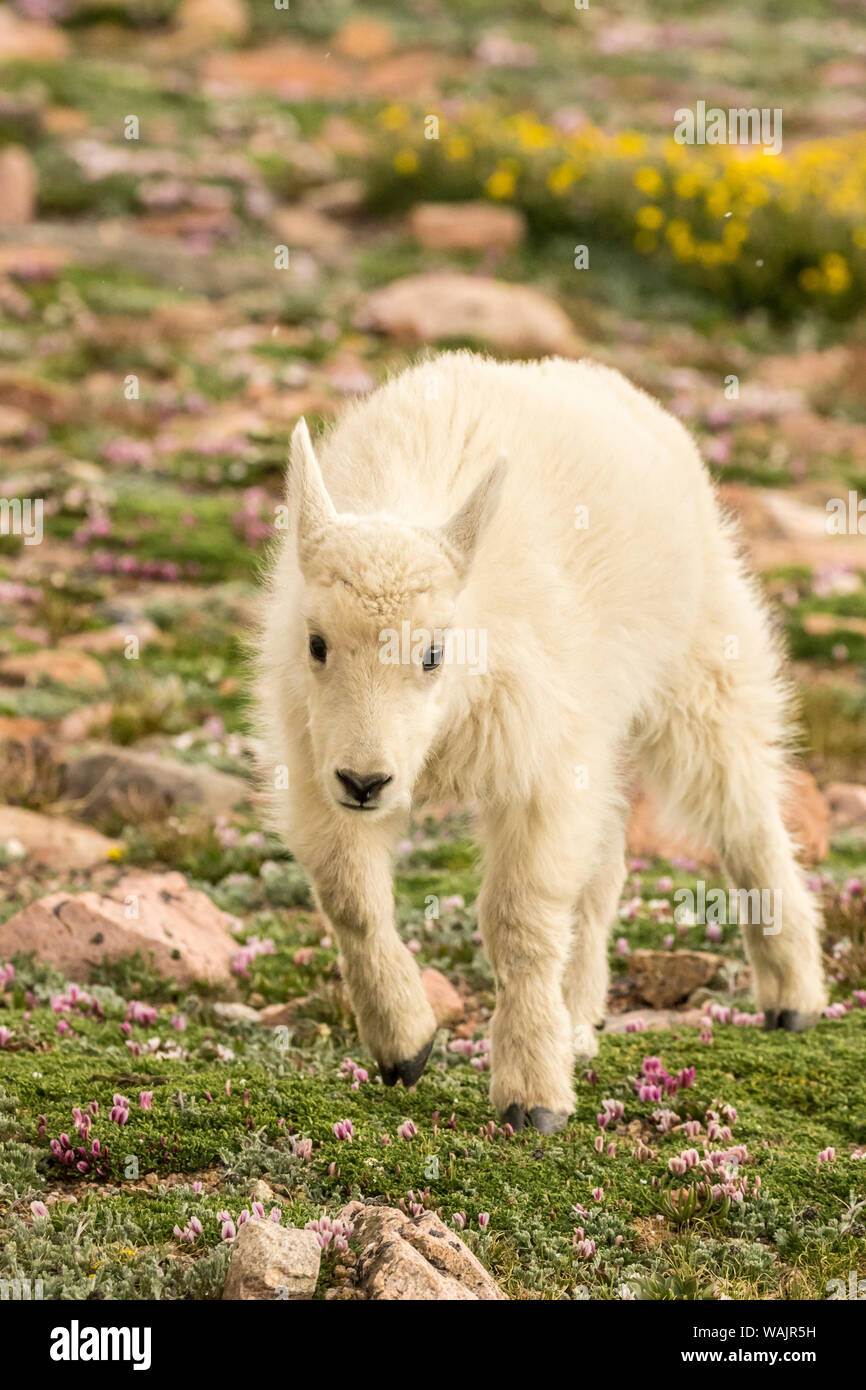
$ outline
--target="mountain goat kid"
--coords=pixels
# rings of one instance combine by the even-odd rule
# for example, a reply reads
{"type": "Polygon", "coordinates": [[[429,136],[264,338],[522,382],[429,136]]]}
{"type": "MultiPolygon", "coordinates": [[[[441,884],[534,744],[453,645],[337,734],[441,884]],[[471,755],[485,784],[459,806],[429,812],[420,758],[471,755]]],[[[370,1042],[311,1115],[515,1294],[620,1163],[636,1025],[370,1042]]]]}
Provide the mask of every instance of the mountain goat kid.
{"type": "Polygon", "coordinates": [[[804,882],[780,813],[784,779],[785,697],[773,635],[695,445],[675,418],[616,372],[593,363],[558,360],[505,364],[461,351],[422,361],[349,410],[315,454],[303,420],[292,434],[286,533],[274,558],[264,617],[257,691],[275,828],[310,874],[319,903],[333,926],[361,1038],[378,1061],[385,1084],[414,1084],[424,1068],[437,1027],[415,963],[394,928],[391,853],[413,803],[454,798],[476,807],[487,859],[477,913],[498,990],[492,1027],[491,1100],[506,1122],[550,1133],[564,1126],[573,1107],[574,1058],[593,1055],[607,993],[607,932],[623,888],[626,794],[635,773],[679,821],[713,845],[737,886],[780,892],[781,923],[742,925],[765,1026],[799,1031],[815,1020],[825,1003],[816,905],[804,882]]]}

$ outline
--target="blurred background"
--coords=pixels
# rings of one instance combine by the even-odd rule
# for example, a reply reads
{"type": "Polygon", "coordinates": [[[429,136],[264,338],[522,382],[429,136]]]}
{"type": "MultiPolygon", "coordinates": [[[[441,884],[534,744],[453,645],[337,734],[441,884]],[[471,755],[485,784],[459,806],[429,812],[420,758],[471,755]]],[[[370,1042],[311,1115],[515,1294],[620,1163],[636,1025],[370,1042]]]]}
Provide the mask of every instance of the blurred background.
{"type": "MultiPolygon", "coordinates": [[[[375,5],[323,0],[66,0],[16,0],[0,8],[0,497],[41,501],[42,541],[6,520],[0,539],[0,911],[0,961],[35,948],[39,959],[25,983],[44,1004],[55,976],[81,964],[62,957],[32,906],[50,894],[113,890],[119,875],[179,873],[230,916],[238,947],[231,983],[248,1010],[305,1022],[306,1065],[354,1043],[333,948],[313,914],[303,874],[262,830],[252,785],[255,744],[246,723],[243,650],[253,622],[256,577],[279,503],[288,432],[302,413],[315,429],[422,348],[470,344],[502,356],[590,355],[620,369],[660,399],[692,429],[732,510],[790,649],[803,717],[802,770],[790,808],[828,914],[827,955],[838,997],[865,981],[862,870],[866,869],[866,540],[856,512],[866,469],[866,20],[861,0],[651,0],[572,7],[564,0],[406,0],[375,5]],[[675,142],[676,111],[703,103],[782,112],[782,150],[675,142]],[[827,501],[844,503],[845,525],[828,532],[827,501]]],[[[400,925],[468,1048],[489,1015],[492,983],[474,931],[475,849],[463,820],[437,808],[399,847],[397,898],[400,925]],[[424,919],[430,894],[443,914],[424,919]]],[[[632,870],[615,957],[614,1013],[651,1004],[627,962],[632,948],[671,951],[671,892],[707,862],[706,847],[673,841],[641,802],[631,825],[632,870]]],[[[103,968],[99,978],[126,998],[176,1010],[178,994],[157,971],[103,968]]],[[[730,958],[729,992],[749,1003],[735,927],[708,944],[730,958]]],[[[54,1031],[36,1012],[16,1033],[39,1047],[54,1031]]],[[[680,945],[709,948],[702,927],[680,945]]]]}

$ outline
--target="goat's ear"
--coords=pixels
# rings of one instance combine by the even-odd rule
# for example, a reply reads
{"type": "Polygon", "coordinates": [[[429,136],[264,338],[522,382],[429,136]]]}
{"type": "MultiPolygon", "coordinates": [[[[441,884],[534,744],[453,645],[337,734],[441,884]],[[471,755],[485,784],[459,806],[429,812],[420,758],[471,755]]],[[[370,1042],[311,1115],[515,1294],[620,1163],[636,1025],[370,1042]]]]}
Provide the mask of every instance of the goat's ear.
{"type": "Polygon", "coordinates": [[[326,489],[315,454],[306,421],[302,416],[294,428],[291,439],[289,467],[287,477],[287,500],[290,515],[293,519],[298,544],[302,545],[310,534],[321,529],[335,520],[336,512],[326,489]]]}
{"type": "Polygon", "coordinates": [[[471,561],[479,540],[497,508],[508,466],[506,458],[502,455],[479,482],[464,503],[440,529],[440,534],[462,557],[467,566],[471,561]]]}

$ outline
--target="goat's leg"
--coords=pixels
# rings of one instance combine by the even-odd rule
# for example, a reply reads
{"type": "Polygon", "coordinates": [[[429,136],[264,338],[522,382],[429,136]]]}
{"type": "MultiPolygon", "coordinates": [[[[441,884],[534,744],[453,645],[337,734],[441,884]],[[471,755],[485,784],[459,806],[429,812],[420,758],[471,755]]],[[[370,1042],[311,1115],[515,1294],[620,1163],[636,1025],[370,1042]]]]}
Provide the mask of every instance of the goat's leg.
{"type": "Polygon", "coordinates": [[[436,1022],[422,986],[417,964],[395,930],[390,846],[392,835],[379,824],[371,827],[335,823],[333,815],[319,807],[319,814],[309,813],[302,818],[305,825],[304,844],[296,850],[309,873],[321,908],[331,923],[340,948],[341,964],[361,1039],[377,1061],[385,1084],[413,1085],[423,1071],[435,1036],[436,1022]]]}

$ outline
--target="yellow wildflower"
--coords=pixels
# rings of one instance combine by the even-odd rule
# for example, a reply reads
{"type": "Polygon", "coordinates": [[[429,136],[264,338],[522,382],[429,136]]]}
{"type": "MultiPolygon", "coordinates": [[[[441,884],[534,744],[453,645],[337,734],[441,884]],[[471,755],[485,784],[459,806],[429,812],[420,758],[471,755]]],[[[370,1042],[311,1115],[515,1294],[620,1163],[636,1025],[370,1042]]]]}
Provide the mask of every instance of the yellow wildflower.
{"type": "Polygon", "coordinates": [[[396,171],[401,174],[408,175],[417,171],[419,163],[418,157],[414,150],[404,147],[395,154],[393,163],[396,171]]]}
{"type": "Polygon", "coordinates": [[[643,193],[651,197],[657,196],[663,189],[663,181],[657,170],[649,166],[642,166],[636,170],[633,179],[634,185],[643,193]]]}
{"type": "Polygon", "coordinates": [[[500,167],[486,181],[484,187],[490,197],[497,199],[506,199],[513,195],[516,184],[515,174],[511,170],[500,167]]]}
{"type": "Polygon", "coordinates": [[[640,228],[652,231],[657,229],[662,225],[664,218],[661,209],[654,205],[649,204],[641,206],[637,211],[635,219],[640,228]]]}

